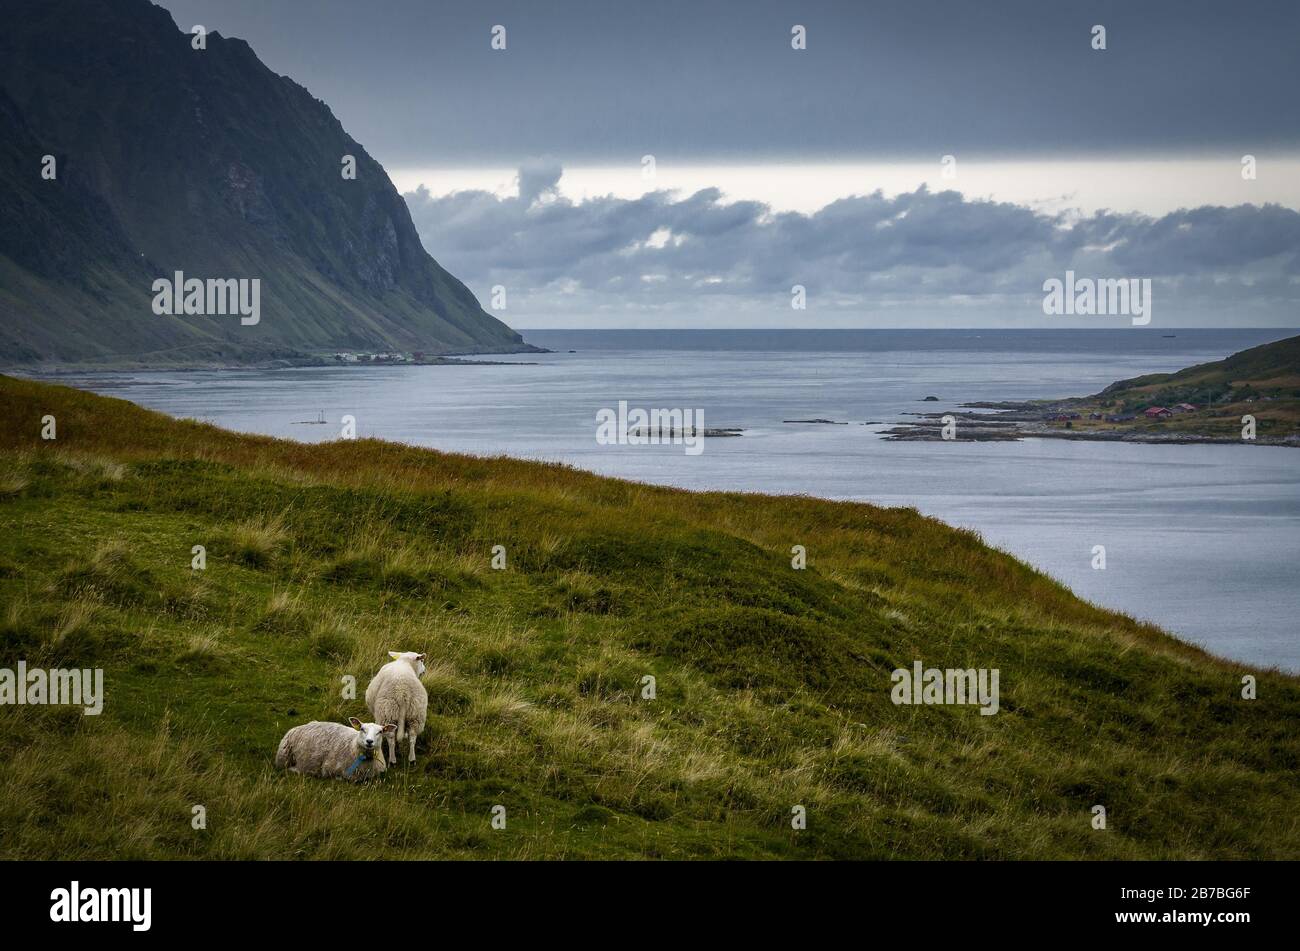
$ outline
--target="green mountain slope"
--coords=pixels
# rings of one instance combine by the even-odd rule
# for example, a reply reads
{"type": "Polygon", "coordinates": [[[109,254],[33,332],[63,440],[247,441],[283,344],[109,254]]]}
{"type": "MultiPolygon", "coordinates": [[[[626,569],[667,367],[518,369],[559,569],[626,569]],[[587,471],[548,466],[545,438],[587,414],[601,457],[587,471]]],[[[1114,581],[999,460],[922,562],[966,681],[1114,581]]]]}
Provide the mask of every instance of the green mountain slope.
{"type": "Polygon", "coordinates": [[[1300,335],[1244,350],[1217,361],[1193,366],[1171,373],[1150,374],[1119,381],[1091,397],[1061,401],[1058,405],[1088,417],[1095,412],[1103,418],[1099,421],[1086,419],[1070,422],[1074,433],[1119,432],[1156,437],[1182,437],[1240,440],[1244,417],[1254,418],[1259,443],[1294,445],[1300,437],[1300,335]],[[1178,408],[1182,403],[1196,408],[1169,417],[1149,419],[1141,415],[1151,407],[1178,408]],[[1107,417],[1136,417],[1116,424],[1107,421],[1107,417]]]}
{"type": "Polygon", "coordinates": [[[199,51],[165,11],[144,0],[9,0],[0,41],[0,362],[124,360],[177,363],[258,359],[344,350],[423,350],[430,353],[524,350],[520,336],[483,311],[470,291],[425,253],[402,199],[380,166],[345,132],[326,105],[289,79],[268,71],[244,42],[211,33],[199,51]],[[157,316],[151,310],[152,282],[180,270],[189,278],[261,280],[261,321],[254,327],[227,316],[157,316]],[[42,157],[56,157],[58,178],[42,179],[42,157]],[[356,180],[341,176],[345,155],[356,157],[356,180]]]}
{"type": "Polygon", "coordinates": [[[1300,335],[1240,351],[1220,360],[1194,366],[1172,373],[1150,374],[1116,382],[1105,389],[1095,398],[1128,396],[1139,393],[1149,397],[1162,397],[1171,402],[1196,400],[1203,403],[1226,402],[1248,389],[1277,396],[1300,397],[1300,335]]]}
{"type": "Polygon", "coordinates": [[[611,480],[548,464],[449,455],[370,440],[308,445],[232,433],[67,388],[0,377],[0,614],[0,666],[103,667],[107,699],[97,718],[64,707],[0,707],[0,858],[498,857],[1101,858],[1300,858],[1300,680],[1215,659],[1151,627],[1089,605],[1026,565],[916,511],[793,497],[685,492],[611,480]],[[427,651],[431,716],[415,762],[364,788],[277,773],[271,759],[284,730],[303,721],[364,715],[363,688],[391,649],[427,651]],[[920,660],[928,667],[998,668],[1001,707],[894,705],[890,673],[920,660]],[[1244,674],[1258,677],[1258,699],[1242,699],[1244,674]],[[807,568],[792,568],[791,546],[807,545],[807,568]],[[191,570],[192,546],[206,546],[206,570],[191,570]],[[57,439],[39,438],[45,415],[56,417],[57,439]],[[1106,806],[1106,829],[1093,829],[1093,806],[1106,806]],[[490,825],[495,805],[506,806],[506,829],[490,825]],[[807,829],[790,827],[794,807],[806,809],[807,829]],[[207,829],[190,825],[197,805],[206,809],[207,829]],[[505,569],[489,567],[496,546],[504,546],[505,569]]]}

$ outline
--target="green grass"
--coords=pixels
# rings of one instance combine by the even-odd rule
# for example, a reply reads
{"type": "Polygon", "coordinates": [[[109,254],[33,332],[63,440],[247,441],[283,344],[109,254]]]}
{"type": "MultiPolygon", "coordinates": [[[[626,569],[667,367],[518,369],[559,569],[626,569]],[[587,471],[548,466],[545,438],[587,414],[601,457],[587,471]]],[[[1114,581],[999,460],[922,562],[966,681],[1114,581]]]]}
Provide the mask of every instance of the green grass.
{"type": "Polygon", "coordinates": [[[1119,431],[1158,435],[1189,435],[1241,439],[1243,415],[1255,416],[1257,438],[1293,439],[1300,434],[1300,335],[1241,351],[1219,361],[1193,366],[1174,373],[1151,374],[1116,382],[1098,394],[1066,402],[1084,416],[1094,411],[1106,415],[1138,415],[1133,421],[1116,424],[1085,419],[1073,421],[1070,428],[1080,431],[1119,431]],[[1147,408],[1159,406],[1170,408],[1182,402],[1198,407],[1195,411],[1151,421],[1140,416],[1147,408]]]}
{"type": "Polygon", "coordinates": [[[70,389],[0,377],[0,666],[104,667],[107,698],[99,718],[61,707],[0,706],[0,858],[1210,858],[1300,858],[1300,682],[1214,658],[1153,628],[1082,602],[1057,583],[965,533],[911,511],[794,497],[682,492],[605,479],[560,466],[449,455],[374,441],[306,445],[234,434],[70,389]],[[277,773],[271,761],[283,731],[302,721],[365,716],[362,694],[390,649],[428,652],[430,715],[416,761],[365,787],[277,773]],[[929,667],[999,667],[1002,708],[893,706],[889,673],[920,658],[929,667]],[[1259,677],[1259,700],[1240,699],[1240,678],[1259,677]],[[40,418],[55,415],[59,439],[40,441],[40,418]],[[808,569],[791,569],[790,547],[807,545],[808,569]],[[191,571],[192,546],[207,546],[207,570],[191,571]],[[807,830],[790,829],[792,806],[807,807],[807,830]],[[1108,828],[1092,829],[1092,805],[1107,806],[1108,828]],[[506,546],[507,569],[490,568],[492,546],[506,546]],[[493,830],[490,810],[505,805],[507,829],[493,830]],[[356,677],[358,700],[342,698],[343,677],[356,677]],[[191,828],[193,806],[206,808],[207,829],[191,828]],[[642,699],[644,676],[656,677],[656,699],[642,699]]]}

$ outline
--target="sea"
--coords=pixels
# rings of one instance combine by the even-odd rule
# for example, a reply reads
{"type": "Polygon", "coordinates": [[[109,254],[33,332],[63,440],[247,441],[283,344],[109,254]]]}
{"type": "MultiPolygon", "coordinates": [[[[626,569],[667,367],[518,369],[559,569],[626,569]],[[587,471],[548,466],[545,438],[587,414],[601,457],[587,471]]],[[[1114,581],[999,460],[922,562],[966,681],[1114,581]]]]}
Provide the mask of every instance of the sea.
{"type": "Polygon", "coordinates": [[[531,330],[524,339],[552,352],[477,358],[502,364],[454,366],[367,366],[100,373],[62,380],[177,416],[202,419],[230,429],[309,441],[340,438],[344,416],[354,417],[357,434],[463,453],[558,461],[610,476],[694,489],[796,494],[909,507],[979,533],[987,541],[1051,575],[1089,601],[1144,619],[1228,659],[1300,673],[1300,448],[1235,445],[1154,445],[1038,439],[1002,443],[886,441],[881,432],[920,413],[941,412],[976,400],[1017,400],[1087,395],[1125,377],[1180,369],[1300,332],[1283,329],[1224,330],[1128,328],[1109,330],[531,330]],[[597,441],[597,416],[623,402],[630,408],[701,411],[704,429],[740,428],[740,437],[708,437],[697,455],[678,445],[623,445],[597,441]],[[1096,546],[1105,546],[1105,569],[1094,568],[1096,546]]]}

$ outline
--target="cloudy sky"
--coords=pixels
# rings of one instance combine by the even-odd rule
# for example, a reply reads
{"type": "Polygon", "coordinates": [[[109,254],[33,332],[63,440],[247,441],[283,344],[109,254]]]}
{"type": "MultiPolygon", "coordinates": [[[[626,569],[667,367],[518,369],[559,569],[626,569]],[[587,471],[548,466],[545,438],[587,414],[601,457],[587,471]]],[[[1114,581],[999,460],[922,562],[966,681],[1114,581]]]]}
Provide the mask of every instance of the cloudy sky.
{"type": "MultiPolygon", "coordinates": [[[[1041,312],[1042,282],[1067,270],[1102,278],[1152,278],[1155,325],[1300,326],[1300,25],[1300,4],[1286,0],[1091,2],[912,0],[908,3],[658,0],[654,3],[385,0],[365,7],[350,0],[162,0],[184,30],[196,23],[249,41],[262,60],[323,98],[405,192],[427,248],[489,304],[497,284],[507,291],[502,317],[515,326],[1065,326],[1041,312]],[[789,306],[794,284],[807,287],[807,310],[789,306]],[[807,49],[791,49],[793,26],[806,28],[807,49]],[[1106,50],[1093,49],[1093,27],[1105,26],[1106,50]],[[505,27],[505,50],[491,49],[496,25],[505,27]],[[1255,178],[1242,177],[1246,155],[1254,156],[1255,178]]],[[[1075,325],[1120,326],[1117,318],[1088,318],[1075,325]]]]}

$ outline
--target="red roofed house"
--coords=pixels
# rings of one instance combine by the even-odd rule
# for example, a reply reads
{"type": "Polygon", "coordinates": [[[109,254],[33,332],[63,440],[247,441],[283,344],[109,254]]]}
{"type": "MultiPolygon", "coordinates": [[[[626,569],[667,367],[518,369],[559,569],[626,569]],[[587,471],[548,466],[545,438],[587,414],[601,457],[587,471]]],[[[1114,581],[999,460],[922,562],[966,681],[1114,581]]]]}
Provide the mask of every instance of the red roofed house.
{"type": "Polygon", "coordinates": [[[1195,405],[1183,402],[1183,403],[1176,404],[1173,408],[1173,412],[1178,413],[1194,412],[1198,409],[1195,405]]]}
{"type": "Polygon", "coordinates": [[[1172,411],[1163,407],[1152,407],[1145,410],[1143,415],[1147,418],[1165,418],[1173,415],[1172,411]]]}

